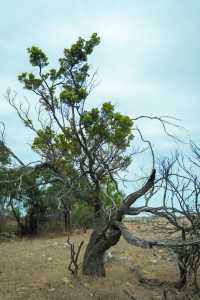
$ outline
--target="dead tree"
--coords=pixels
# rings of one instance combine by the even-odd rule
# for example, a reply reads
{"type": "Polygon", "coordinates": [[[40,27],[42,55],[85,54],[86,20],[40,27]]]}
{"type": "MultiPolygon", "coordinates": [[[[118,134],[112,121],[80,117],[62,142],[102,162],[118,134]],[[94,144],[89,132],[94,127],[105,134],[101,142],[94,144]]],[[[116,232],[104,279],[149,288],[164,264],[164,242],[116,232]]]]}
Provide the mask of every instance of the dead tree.
{"type": "MultiPolygon", "coordinates": [[[[181,234],[181,239],[184,241],[196,239],[200,239],[200,183],[198,174],[198,170],[192,162],[176,152],[176,155],[170,160],[165,161],[161,163],[161,173],[162,171],[165,187],[164,208],[169,217],[169,220],[181,234]]],[[[197,275],[200,264],[200,244],[195,244],[190,246],[175,250],[178,260],[178,265],[180,273],[180,279],[177,285],[178,287],[182,287],[187,284],[191,284],[198,288],[197,275]]]]}
{"type": "Polygon", "coordinates": [[[200,238],[200,184],[197,165],[198,162],[187,158],[177,153],[169,159],[166,159],[160,162],[160,173],[161,177],[155,182],[154,189],[158,191],[160,196],[163,200],[160,206],[154,207],[150,205],[151,201],[151,197],[148,198],[144,206],[138,207],[133,207],[126,211],[128,215],[137,215],[143,212],[149,213],[162,218],[166,219],[169,224],[171,224],[175,231],[179,234],[176,240],[172,241],[145,241],[131,237],[123,228],[124,236],[132,244],[150,247],[156,246],[169,248],[176,254],[180,277],[176,285],[179,288],[189,285],[199,288],[197,280],[197,275],[200,265],[200,246],[199,242],[200,238]]]}

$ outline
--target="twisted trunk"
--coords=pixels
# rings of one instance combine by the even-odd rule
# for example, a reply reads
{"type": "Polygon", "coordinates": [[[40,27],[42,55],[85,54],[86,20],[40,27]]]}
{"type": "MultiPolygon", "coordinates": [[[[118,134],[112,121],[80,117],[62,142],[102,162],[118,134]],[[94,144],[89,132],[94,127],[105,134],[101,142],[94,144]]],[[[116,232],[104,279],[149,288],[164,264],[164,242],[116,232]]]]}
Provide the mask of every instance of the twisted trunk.
{"type": "Polygon", "coordinates": [[[110,248],[116,244],[117,244],[121,236],[121,230],[119,226],[114,222],[121,222],[124,215],[132,204],[136,202],[136,200],[142,196],[153,187],[155,178],[155,170],[153,169],[151,174],[149,178],[142,188],[131,194],[124,200],[119,208],[116,212],[112,217],[112,223],[107,221],[102,208],[101,201],[98,196],[94,199],[95,217],[95,225],[85,252],[83,260],[83,265],[82,270],[84,275],[99,276],[105,276],[104,257],[105,252],[110,248]]]}
{"type": "Polygon", "coordinates": [[[95,222],[94,229],[92,233],[84,255],[83,262],[82,270],[84,275],[99,276],[105,276],[104,257],[105,252],[111,247],[115,245],[119,241],[121,234],[121,232],[116,226],[108,224],[108,220],[106,220],[105,216],[102,212],[100,205],[95,206],[95,222]]]}
{"type": "Polygon", "coordinates": [[[98,276],[105,276],[104,257],[105,252],[111,247],[115,245],[119,241],[121,234],[120,230],[114,227],[109,226],[105,231],[103,230],[94,230],[91,235],[90,240],[88,244],[84,255],[83,264],[83,274],[87,275],[98,276]]]}

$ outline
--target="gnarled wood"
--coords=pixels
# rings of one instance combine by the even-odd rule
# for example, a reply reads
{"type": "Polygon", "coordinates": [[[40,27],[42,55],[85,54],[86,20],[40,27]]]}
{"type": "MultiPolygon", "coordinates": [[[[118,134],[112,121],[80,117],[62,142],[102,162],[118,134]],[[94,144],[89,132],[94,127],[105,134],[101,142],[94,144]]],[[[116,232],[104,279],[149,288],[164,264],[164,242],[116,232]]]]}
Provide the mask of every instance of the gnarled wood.
{"type": "Polygon", "coordinates": [[[189,246],[200,245],[200,239],[190,240],[185,241],[179,240],[158,240],[160,241],[152,240],[144,240],[137,237],[129,231],[127,227],[123,224],[119,222],[115,221],[114,224],[120,229],[121,233],[124,238],[128,243],[138,247],[147,248],[151,248],[155,246],[159,247],[172,248],[177,248],[189,246]]]}
{"type": "Polygon", "coordinates": [[[121,234],[120,230],[115,227],[108,227],[105,231],[103,230],[94,230],[92,234],[91,235],[90,240],[86,249],[83,261],[83,274],[85,275],[98,276],[105,276],[104,257],[105,252],[112,246],[113,246],[119,241],[121,234]]]}

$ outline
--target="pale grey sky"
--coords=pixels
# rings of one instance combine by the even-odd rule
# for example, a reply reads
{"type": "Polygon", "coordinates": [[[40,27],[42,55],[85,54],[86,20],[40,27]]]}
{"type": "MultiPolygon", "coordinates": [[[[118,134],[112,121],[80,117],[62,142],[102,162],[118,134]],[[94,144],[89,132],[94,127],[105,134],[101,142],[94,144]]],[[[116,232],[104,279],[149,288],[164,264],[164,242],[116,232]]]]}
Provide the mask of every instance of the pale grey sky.
{"type": "MultiPolygon", "coordinates": [[[[1,51],[0,60],[0,120],[5,122],[8,144],[15,149],[19,156],[27,160],[33,157],[27,145],[31,140],[31,135],[29,131],[25,130],[15,114],[4,99],[5,90],[9,87],[16,91],[20,100],[28,94],[17,81],[17,74],[31,70],[25,48],[36,45],[44,49],[53,63],[62,55],[63,48],[68,46],[80,36],[87,37],[96,32],[101,36],[101,45],[97,47],[91,58],[91,64],[98,69],[98,78],[100,83],[92,95],[90,101],[95,105],[107,100],[115,103],[118,109],[134,117],[141,114],[164,115],[170,115],[181,119],[183,125],[194,139],[199,140],[200,82],[200,62],[199,58],[200,46],[200,0],[187,0],[142,0],[138,1],[118,0],[113,1],[107,0],[100,1],[84,0],[64,0],[50,1],[44,0],[26,1],[9,0],[1,3],[0,22],[0,47],[1,51]]],[[[176,145],[165,137],[161,137],[162,133],[157,124],[153,122],[145,126],[145,135],[153,139],[154,144],[158,146],[160,152],[171,151],[176,145]]]]}

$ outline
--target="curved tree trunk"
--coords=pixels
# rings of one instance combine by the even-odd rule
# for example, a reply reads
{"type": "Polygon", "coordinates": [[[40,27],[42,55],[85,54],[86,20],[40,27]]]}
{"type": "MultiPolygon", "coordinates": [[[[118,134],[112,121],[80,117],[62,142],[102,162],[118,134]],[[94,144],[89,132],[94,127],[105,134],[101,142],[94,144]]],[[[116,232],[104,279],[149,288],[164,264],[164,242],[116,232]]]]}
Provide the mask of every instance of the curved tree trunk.
{"type": "Polygon", "coordinates": [[[105,276],[104,257],[105,252],[111,247],[113,246],[119,241],[121,234],[120,230],[114,227],[108,227],[105,231],[101,230],[94,230],[91,235],[90,240],[88,244],[84,255],[83,264],[83,274],[87,275],[98,276],[105,276]]]}
{"type": "Polygon", "coordinates": [[[84,255],[83,261],[83,265],[82,269],[84,275],[101,276],[105,276],[104,259],[104,255],[106,251],[111,247],[115,245],[119,240],[121,235],[121,231],[120,227],[115,224],[116,221],[120,222],[127,211],[134,202],[139,198],[144,195],[147,191],[153,187],[155,178],[155,170],[153,169],[151,174],[149,178],[142,188],[135,192],[131,194],[124,200],[119,208],[113,216],[112,224],[105,219],[106,217],[102,209],[101,201],[98,197],[94,200],[95,216],[95,225],[93,233],[92,233],[84,255]]]}
{"type": "Polygon", "coordinates": [[[105,216],[101,208],[101,202],[98,198],[95,204],[95,220],[94,229],[92,233],[84,255],[82,269],[84,275],[98,276],[101,277],[105,276],[104,257],[105,252],[119,241],[121,234],[121,232],[116,226],[108,225],[108,221],[105,216]]]}

